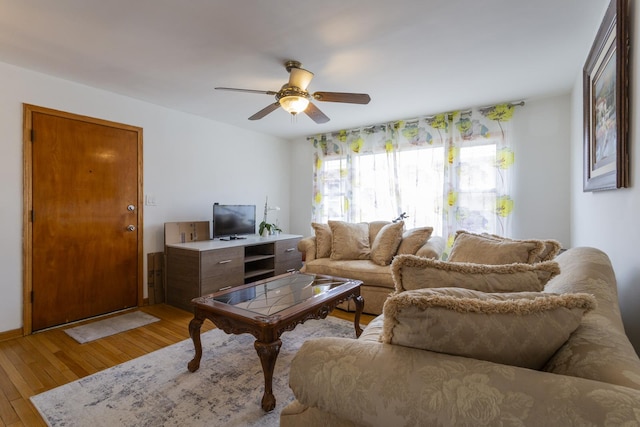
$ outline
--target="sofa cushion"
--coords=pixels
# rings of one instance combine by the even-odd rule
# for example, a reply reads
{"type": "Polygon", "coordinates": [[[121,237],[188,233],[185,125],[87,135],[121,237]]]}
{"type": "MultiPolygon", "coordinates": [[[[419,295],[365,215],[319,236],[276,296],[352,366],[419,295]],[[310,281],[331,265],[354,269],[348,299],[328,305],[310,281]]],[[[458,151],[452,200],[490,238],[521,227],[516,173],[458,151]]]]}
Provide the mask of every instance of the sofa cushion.
{"type": "MultiPolygon", "coordinates": [[[[533,262],[541,262],[551,260],[553,260],[560,251],[562,245],[556,240],[549,239],[545,240],[541,240],[544,246],[543,250],[536,258],[533,262]]],[[[522,242],[523,240],[512,239],[501,236],[486,233],[482,233],[480,236],[500,241],[522,242]]]]}
{"type": "Polygon", "coordinates": [[[370,245],[372,245],[376,237],[383,227],[389,224],[391,224],[391,221],[373,221],[368,223],[369,227],[369,241],[370,245]]]}
{"type": "Polygon", "coordinates": [[[433,231],[433,227],[421,227],[408,230],[403,233],[401,242],[397,251],[397,255],[406,254],[415,255],[418,250],[428,241],[431,236],[433,231]]]}
{"type": "Polygon", "coordinates": [[[370,260],[379,265],[389,265],[396,253],[402,239],[404,224],[404,222],[400,221],[396,223],[390,223],[383,226],[377,234],[371,246],[370,260]]]}
{"type": "Polygon", "coordinates": [[[554,260],[535,264],[513,264],[491,265],[467,263],[456,263],[432,259],[423,258],[411,255],[400,255],[395,257],[391,266],[396,292],[426,288],[457,287],[487,292],[501,292],[542,291],[548,280],[560,273],[560,268],[554,260]]]}
{"type": "Polygon", "coordinates": [[[333,221],[329,220],[329,225],[331,229],[332,238],[331,253],[330,258],[333,260],[360,260],[369,259],[370,255],[369,230],[369,223],[351,223],[340,221],[333,221]]]}
{"type": "Polygon", "coordinates": [[[545,292],[557,293],[582,292],[595,295],[598,301],[598,307],[593,311],[585,315],[581,324],[568,341],[553,357],[543,369],[556,374],[586,378],[640,390],[640,360],[636,351],[627,337],[621,317],[615,273],[608,255],[599,249],[588,247],[573,247],[559,255],[556,259],[563,273],[552,279],[545,287],[545,292]]]}
{"type": "Polygon", "coordinates": [[[496,265],[500,264],[523,263],[534,263],[545,249],[544,243],[539,240],[520,240],[522,241],[500,240],[460,230],[456,234],[454,242],[448,261],[453,262],[464,262],[496,265]]]}
{"type": "Polygon", "coordinates": [[[409,291],[391,296],[384,304],[384,324],[380,339],[384,343],[399,345],[540,370],[580,324],[583,314],[595,307],[596,301],[593,295],[581,293],[562,295],[536,292],[486,293],[460,288],[439,288],[409,291]]]}
{"type": "Polygon", "coordinates": [[[332,242],[331,229],[328,224],[317,223],[313,222],[311,225],[315,232],[316,242],[316,258],[328,258],[331,254],[331,248],[332,242]]]}
{"type": "MultiPolygon", "coordinates": [[[[363,281],[363,286],[371,284],[377,287],[387,288],[390,293],[394,290],[394,284],[390,270],[391,266],[381,266],[374,263],[369,260],[332,260],[329,258],[321,258],[305,263],[304,272],[311,274],[321,274],[359,280],[363,281]]],[[[365,311],[368,304],[365,299],[365,311]]]]}

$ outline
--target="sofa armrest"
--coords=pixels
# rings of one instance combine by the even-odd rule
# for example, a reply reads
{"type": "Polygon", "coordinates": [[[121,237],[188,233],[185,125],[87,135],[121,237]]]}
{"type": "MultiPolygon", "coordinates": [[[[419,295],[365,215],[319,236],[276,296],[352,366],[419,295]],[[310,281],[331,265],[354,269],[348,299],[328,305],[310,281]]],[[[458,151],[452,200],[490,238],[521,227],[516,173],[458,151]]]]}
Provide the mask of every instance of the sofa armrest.
{"type": "Polygon", "coordinates": [[[576,377],[571,377],[393,345],[342,338],[319,338],[305,342],[293,360],[290,371],[290,386],[300,404],[326,412],[357,425],[385,426],[394,425],[555,425],[562,426],[583,425],[586,419],[591,425],[622,424],[637,420],[637,409],[640,405],[640,390],[576,377]]]}
{"type": "Polygon", "coordinates": [[[416,256],[435,259],[440,259],[445,247],[446,242],[444,238],[440,236],[431,236],[423,246],[416,251],[416,256]]]}
{"type": "Polygon", "coordinates": [[[310,236],[301,239],[298,243],[297,247],[298,251],[302,253],[302,260],[306,262],[316,259],[316,236],[310,236]]]}

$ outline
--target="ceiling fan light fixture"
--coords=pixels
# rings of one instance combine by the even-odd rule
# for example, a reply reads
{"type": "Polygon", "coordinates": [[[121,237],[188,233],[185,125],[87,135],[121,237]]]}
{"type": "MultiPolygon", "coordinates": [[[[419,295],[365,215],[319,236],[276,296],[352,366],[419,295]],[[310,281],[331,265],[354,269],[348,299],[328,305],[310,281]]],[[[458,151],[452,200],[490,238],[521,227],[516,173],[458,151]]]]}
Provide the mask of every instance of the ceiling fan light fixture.
{"type": "Polygon", "coordinates": [[[279,99],[280,104],[283,109],[289,113],[294,115],[302,112],[306,109],[309,104],[309,100],[305,97],[294,95],[288,95],[290,96],[285,96],[279,99]]]}

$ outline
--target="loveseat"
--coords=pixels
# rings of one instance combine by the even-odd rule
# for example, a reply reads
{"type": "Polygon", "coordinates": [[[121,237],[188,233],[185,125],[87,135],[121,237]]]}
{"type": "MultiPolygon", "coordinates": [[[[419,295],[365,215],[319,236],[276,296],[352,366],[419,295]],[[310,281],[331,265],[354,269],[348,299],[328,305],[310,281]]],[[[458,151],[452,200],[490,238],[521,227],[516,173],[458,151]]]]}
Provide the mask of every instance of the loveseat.
{"type": "MultiPolygon", "coordinates": [[[[321,338],[307,341],[294,358],[290,372],[290,385],[296,399],[281,412],[281,426],[377,426],[430,425],[446,426],[509,425],[536,426],[606,426],[635,425],[640,424],[640,361],[624,331],[619,309],[615,276],[608,255],[595,248],[581,247],[570,249],[554,258],[560,273],[547,269],[541,299],[575,297],[582,302],[561,308],[562,312],[577,321],[577,327],[546,361],[527,361],[535,367],[521,367],[518,360],[507,360],[518,351],[519,341],[500,352],[508,362],[483,360],[496,356],[478,357],[456,355],[399,345],[392,341],[396,338],[408,335],[398,329],[389,342],[389,315],[397,315],[397,306],[370,322],[359,339],[321,338]]],[[[446,289],[412,290],[423,273],[410,266],[425,262],[399,257],[394,262],[396,278],[408,293],[447,293],[446,289]]],[[[501,324],[507,335],[515,335],[521,342],[532,341],[529,335],[512,330],[510,321],[503,321],[486,333],[500,333],[501,324]]],[[[528,325],[541,324],[543,315],[534,313],[528,325]]],[[[522,267],[520,283],[533,277],[522,267]]],[[[471,346],[476,336],[465,337],[462,347],[471,346]]],[[[484,280],[501,282],[495,271],[484,280]]],[[[541,346],[547,345],[545,336],[535,338],[541,346]]],[[[399,293],[389,299],[388,305],[403,294],[399,293]]],[[[450,292],[477,292],[457,289],[450,292]]],[[[469,314],[452,313],[461,317],[469,314]]]]}
{"type": "MultiPolygon", "coordinates": [[[[377,315],[382,313],[383,305],[388,296],[394,289],[390,266],[393,257],[400,254],[412,254],[427,258],[439,258],[444,250],[445,240],[439,236],[432,236],[433,227],[423,227],[404,230],[404,222],[377,221],[366,223],[351,224],[339,221],[330,221],[326,224],[312,223],[315,235],[300,239],[297,248],[303,255],[304,264],[300,271],[312,274],[319,274],[362,280],[361,293],[364,300],[364,312],[377,315]]],[[[349,311],[355,311],[354,303],[350,301],[338,306],[349,311]]]]}

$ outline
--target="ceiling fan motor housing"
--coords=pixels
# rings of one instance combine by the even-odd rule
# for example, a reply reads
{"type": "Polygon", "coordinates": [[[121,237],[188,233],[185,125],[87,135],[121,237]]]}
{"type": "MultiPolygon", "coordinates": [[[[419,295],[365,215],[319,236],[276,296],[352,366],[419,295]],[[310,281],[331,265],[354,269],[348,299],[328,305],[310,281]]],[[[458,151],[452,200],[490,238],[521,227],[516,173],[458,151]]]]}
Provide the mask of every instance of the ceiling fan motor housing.
{"type": "Polygon", "coordinates": [[[305,98],[309,99],[310,97],[309,93],[295,86],[290,86],[286,83],[281,89],[275,96],[278,101],[283,98],[289,96],[296,96],[305,98]]]}
{"type": "Polygon", "coordinates": [[[281,107],[290,114],[295,115],[303,112],[317,123],[327,123],[329,119],[311,100],[348,103],[357,104],[367,104],[370,100],[369,95],[356,93],[330,92],[316,92],[311,94],[306,90],[315,74],[302,68],[302,64],[298,61],[290,60],[285,62],[285,68],[290,74],[289,81],[280,88],[279,92],[221,87],[215,89],[264,94],[271,95],[275,95],[276,102],[271,104],[249,117],[249,120],[258,120],[270,113],[281,107]]]}

